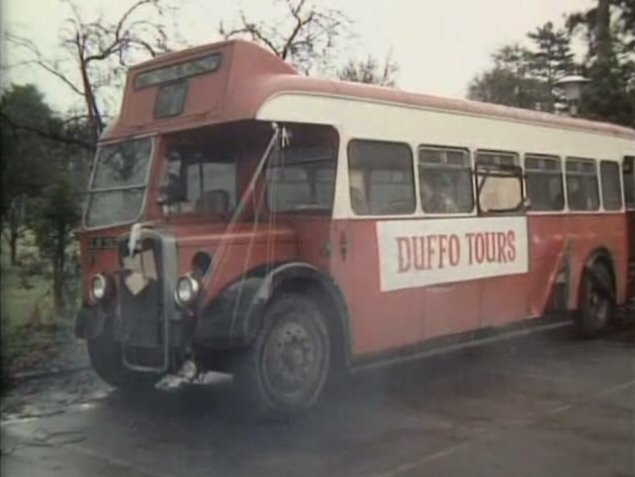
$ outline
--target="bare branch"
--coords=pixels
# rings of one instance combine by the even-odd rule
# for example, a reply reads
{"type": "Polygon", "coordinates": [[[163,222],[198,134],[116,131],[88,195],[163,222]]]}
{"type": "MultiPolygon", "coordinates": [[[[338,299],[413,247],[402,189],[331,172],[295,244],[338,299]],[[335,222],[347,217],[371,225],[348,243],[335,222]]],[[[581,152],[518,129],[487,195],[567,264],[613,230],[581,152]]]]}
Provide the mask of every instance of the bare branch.
{"type": "Polygon", "coordinates": [[[119,84],[130,61],[147,57],[154,57],[160,52],[168,50],[167,46],[168,38],[161,18],[168,0],[137,0],[112,23],[99,17],[87,21],[81,14],[79,0],[61,0],[68,9],[68,16],[59,32],[63,58],[74,65],[75,71],[67,67],[62,68],[60,63],[45,57],[34,43],[28,39],[11,36],[13,43],[28,51],[30,59],[22,65],[36,65],[61,80],[69,89],[83,98],[85,110],[94,130],[95,141],[103,127],[103,88],[119,84]]]}
{"type": "MultiPolygon", "coordinates": [[[[8,125],[16,131],[25,131],[33,133],[40,137],[70,145],[77,145],[90,151],[94,151],[94,144],[57,132],[54,128],[48,127],[46,130],[27,124],[20,123],[14,120],[8,115],[1,111],[0,112],[0,118],[4,124],[8,125]]],[[[71,121],[64,121],[61,125],[69,123],[71,121]]],[[[73,118],[69,118],[73,121],[78,119],[77,117],[73,118]]]]}
{"type": "Polygon", "coordinates": [[[350,32],[350,21],[341,11],[317,4],[315,0],[280,0],[284,7],[278,19],[266,23],[253,21],[247,18],[245,12],[241,10],[233,28],[227,28],[222,22],[219,27],[219,33],[226,39],[245,36],[265,46],[278,56],[289,61],[297,68],[307,73],[319,67],[328,65],[341,38],[350,32]]]}
{"type": "Polygon", "coordinates": [[[38,48],[31,40],[6,32],[5,35],[6,40],[17,47],[25,49],[35,58],[33,59],[20,62],[17,66],[30,65],[37,65],[55,76],[64,83],[74,92],[83,96],[84,93],[65,75],[60,72],[56,65],[46,60],[38,48]]]}

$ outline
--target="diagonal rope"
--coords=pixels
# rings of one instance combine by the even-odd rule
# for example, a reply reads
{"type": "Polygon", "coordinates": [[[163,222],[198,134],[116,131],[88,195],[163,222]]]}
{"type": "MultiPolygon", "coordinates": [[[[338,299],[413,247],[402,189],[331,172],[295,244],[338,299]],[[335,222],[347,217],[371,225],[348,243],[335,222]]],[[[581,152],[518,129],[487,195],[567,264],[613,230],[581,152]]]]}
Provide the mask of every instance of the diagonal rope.
{"type": "Polygon", "coordinates": [[[235,229],[238,222],[242,216],[245,210],[247,201],[253,198],[256,184],[264,169],[268,158],[278,141],[279,133],[278,125],[274,123],[274,132],[265,151],[262,156],[246,188],[242,195],[230,220],[215,254],[219,257],[218,265],[213,268],[209,276],[202,281],[204,285],[211,288],[218,276],[216,272],[226,258],[225,250],[228,246],[229,239],[228,238],[235,229]]]}
{"type": "MultiPolygon", "coordinates": [[[[252,232],[256,231],[259,225],[260,219],[260,215],[265,195],[265,187],[261,187],[259,191],[252,196],[254,207],[254,220],[252,228],[252,232]]],[[[244,287],[240,285],[237,298],[234,304],[234,308],[232,314],[232,320],[230,328],[230,336],[232,336],[242,296],[244,287]]],[[[248,264],[251,260],[252,250],[253,252],[254,237],[255,233],[251,235],[248,247],[243,263],[242,281],[245,279],[245,273],[248,264]]]]}

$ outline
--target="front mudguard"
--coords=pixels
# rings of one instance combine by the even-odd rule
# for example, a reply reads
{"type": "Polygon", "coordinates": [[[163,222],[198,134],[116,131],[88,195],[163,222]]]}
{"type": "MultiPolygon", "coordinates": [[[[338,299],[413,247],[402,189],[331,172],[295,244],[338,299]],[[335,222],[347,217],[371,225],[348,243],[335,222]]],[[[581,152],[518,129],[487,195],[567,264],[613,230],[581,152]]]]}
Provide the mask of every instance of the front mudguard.
{"type": "Polygon", "coordinates": [[[220,349],[243,347],[249,345],[257,335],[262,324],[261,318],[270,299],[281,289],[290,289],[320,292],[327,303],[327,311],[331,312],[343,339],[344,347],[349,353],[350,335],[350,322],[345,300],[337,285],[332,278],[310,264],[298,262],[286,262],[267,267],[260,267],[251,271],[245,276],[228,285],[224,290],[197,314],[195,334],[195,342],[205,347],[220,349]]]}
{"type": "Polygon", "coordinates": [[[215,299],[200,312],[196,321],[195,336],[195,342],[204,346],[214,348],[229,348],[245,346],[257,335],[257,317],[262,313],[267,301],[267,295],[262,295],[265,276],[251,276],[228,285],[215,299]]]}

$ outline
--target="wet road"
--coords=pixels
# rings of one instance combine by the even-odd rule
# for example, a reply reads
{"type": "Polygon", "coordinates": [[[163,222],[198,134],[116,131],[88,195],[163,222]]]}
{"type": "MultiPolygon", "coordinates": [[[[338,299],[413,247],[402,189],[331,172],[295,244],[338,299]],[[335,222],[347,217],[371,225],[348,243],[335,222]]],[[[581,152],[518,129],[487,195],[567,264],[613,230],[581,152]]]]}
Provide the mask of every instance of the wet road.
{"type": "Polygon", "coordinates": [[[629,328],[597,341],[576,341],[568,329],[535,335],[378,372],[359,375],[331,390],[314,411],[289,423],[253,422],[240,419],[241,409],[234,403],[231,382],[128,401],[115,392],[96,402],[69,407],[63,414],[2,423],[2,476],[144,476],[149,477],[188,476],[369,476],[380,477],[439,476],[534,477],[589,476],[635,477],[635,328],[629,328]]]}

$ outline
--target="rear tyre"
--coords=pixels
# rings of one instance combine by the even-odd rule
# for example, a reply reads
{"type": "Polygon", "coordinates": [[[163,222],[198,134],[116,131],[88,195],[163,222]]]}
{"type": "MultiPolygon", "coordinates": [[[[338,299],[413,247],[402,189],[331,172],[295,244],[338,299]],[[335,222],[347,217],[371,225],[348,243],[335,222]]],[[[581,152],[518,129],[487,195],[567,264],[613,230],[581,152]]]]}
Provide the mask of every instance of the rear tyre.
{"type": "Polygon", "coordinates": [[[313,301],[296,294],[281,294],[272,301],[265,310],[262,327],[254,343],[239,356],[234,376],[242,395],[259,415],[278,416],[289,416],[306,410],[314,405],[321,393],[329,373],[330,364],[331,344],[327,326],[324,318],[313,301]]]}
{"type": "Polygon", "coordinates": [[[575,315],[575,319],[579,335],[584,338],[592,338],[596,337],[606,330],[613,319],[615,314],[615,288],[610,270],[606,265],[597,262],[585,270],[582,280],[579,308],[575,315]]]}
{"type": "Polygon", "coordinates": [[[87,341],[88,352],[91,364],[93,368],[99,377],[108,384],[125,392],[141,392],[151,390],[158,379],[157,375],[135,372],[126,368],[123,362],[121,345],[112,339],[112,324],[110,320],[107,320],[101,334],[95,338],[87,341]]]}

